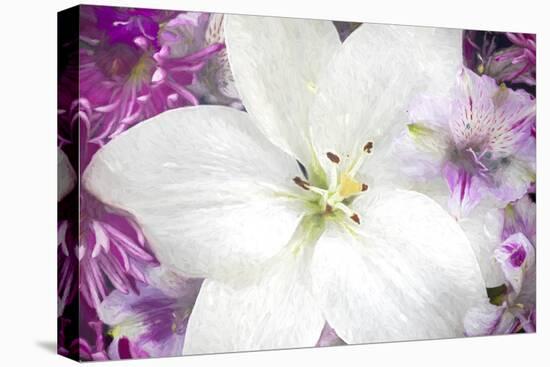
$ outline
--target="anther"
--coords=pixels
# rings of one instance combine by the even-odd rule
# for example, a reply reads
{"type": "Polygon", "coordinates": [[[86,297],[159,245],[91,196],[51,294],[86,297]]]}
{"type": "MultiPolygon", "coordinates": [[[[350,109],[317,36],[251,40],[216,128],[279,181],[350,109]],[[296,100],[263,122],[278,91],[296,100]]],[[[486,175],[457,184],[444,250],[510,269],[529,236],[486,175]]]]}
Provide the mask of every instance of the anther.
{"type": "Polygon", "coordinates": [[[364,145],[363,150],[369,154],[373,153],[372,152],[373,147],[373,143],[374,142],[370,141],[368,142],[364,145]]]}
{"type": "Polygon", "coordinates": [[[327,152],[326,155],[330,161],[331,160],[334,163],[338,164],[340,162],[340,158],[335,154],[331,152],[327,152]]]}
{"type": "Polygon", "coordinates": [[[360,224],[360,219],[357,213],[355,213],[349,218],[352,219],[355,223],[360,224]]]}
{"type": "Polygon", "coordinates": [[[333,207],[331,205],[327,204],[326,203],[325,212],[326,213],[331,213],[333,211],[333,207]]]}
{"type": "Polygon", "coordinates": [[[299,177],[297,176],[293,178],[293,182],[300,187],[305,190],[309,190],[310,186],[310,184],[299,177]]]}
{"type": "Polygon", "coordinates": [[[363,183],[361,188],[361,192],[362,190],[363,192],[368,190],[368,185],[364,183],[363,183]]]}

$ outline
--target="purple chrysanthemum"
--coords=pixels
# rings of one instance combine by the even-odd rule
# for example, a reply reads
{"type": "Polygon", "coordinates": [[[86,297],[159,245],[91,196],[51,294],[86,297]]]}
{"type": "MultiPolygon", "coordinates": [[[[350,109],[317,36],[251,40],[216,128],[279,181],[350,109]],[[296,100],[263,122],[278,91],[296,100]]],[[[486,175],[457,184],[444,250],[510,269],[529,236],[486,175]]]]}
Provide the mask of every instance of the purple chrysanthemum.
{"type": "MultiPolygon", "coordinates": [[[[198,49],[190,49],[184,54],[177,54],[171,50],[176,49],[178,44],[185,44],[193,40],[196,35],[192,33],[183,35],[178,34],[171,28],[181,26],[176,20],[182,17],[181,13],[158,11],[138,11],[130,9],[116,9],[97,7],[86,7],[81,26],[80,68],[80,103],[85,120],[89,142],[101,145],[109,139],[136,123],[166,110],[173,108],[198,104],[198,100],[187,87],[195,82],[196,74],[204,65],[206,61],[224,47],[221,43],[198,49]]],[[[202,24],[196,23],[196,30],[200,33],[203,28],[202,24]]]]}
{"type": "Polygon", "coordinates": [[[110,292],[111,286],[125,294],[132,292],[139,293],[136,282],[147,283],[145,272],[147,267],[159,265],[154,257],[146,247],[144,237],[137,225],[125,218],[112,212],[87,194],[82,194],[81,201],[80,236],[77,254],[80,266],[80,291],[83,298],[90,306],[97,308],[110,292]]]}
{"type": "Polygon", "coordinates": [[[97,308],[105,297],[115,288],[126,295],[131,292],[138,293],[136,281],[147,283],[145,272],[149,266],[158,266],[157,261],[147,248],[141,230],[133,222],[111,211],[88,194],[82,193],[80,207],[80,227],[69,220],[62,220],[58,227],[58,258],[60,266],[58,294],[59,312],[61,316],[65,307],[73,300],[77,283],[82,297],[90,307],[97,308]],[[78,275],[78,282],[74,277],[78,275]],[[78,228],[80,233],[76,234],[78,228]]]}
{"type": "Polygon", "coordinates": [[[71,246],[70,242],[75,240],[70,238],[68,231],[69,229],[69,220],[61,220],[58,225],[58,253],[57,257],[58,261],[58,317],[62,315],[65,309],[74,299],[77,292],[78,261],[74,253],[71,253],[71,246]]]}
{"type": "Polygon", "coordinates": [[[105,350],[105,342],[103,332],[103,324],[99,321],[95,320],[88,323],[88,326],[92,329],[95,336],[95,339],[93,343],[88,342],[85,338],[80,337],[73,342],[70,348],[79,353],[78,354],[80,360],[89,361],[105,361],[109,359],[105,350]]]}
{"type": "Polygon", "coordinates": [[[466,65],[480,74],[484,74],[492,77],[499,82],[523,83],[533,87],[536,83],[536,34],[514,33],[495,33],[489,32],[467,31],[464,37],[464,56],[466,65]],[[506,46],[498,46],[502,44],[506,44],[506,46]]]}

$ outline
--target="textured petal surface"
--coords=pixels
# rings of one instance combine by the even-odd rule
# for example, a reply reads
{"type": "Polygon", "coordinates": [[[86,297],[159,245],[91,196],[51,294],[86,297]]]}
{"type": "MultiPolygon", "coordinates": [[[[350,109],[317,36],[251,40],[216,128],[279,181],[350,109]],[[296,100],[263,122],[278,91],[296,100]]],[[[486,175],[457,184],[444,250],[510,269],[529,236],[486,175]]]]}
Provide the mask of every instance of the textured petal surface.
{"type": "Polygon", "coordinates": [[[534,271],[535,265],[535,249],[526,237],[521,233],[517,233],[507,238],[495,251],[494,255],[496,260],[500,265],[505,278],[512,288],[510,291],[517,295],[521,292],[530,291],[533,296],[530,303],[534,303],[535,285],[534,271]],[[526,288],[522,289],[525,282],[526,288]]]}
{"type": "Polygon", "coordinates": [[[501,201],[504,205],[512,201],[518,200],[524,195],[525,195],[531,185],[535,180],[535,169],[528,162],[518,159],[509,159],[506,165],[500,166],[494,173],[493,178],[494,182],[491,191],[496,198],[501,201]]]}
{"type": "Polygon", "coordinates": [[[471,308],[467,313],[464,320],[465,336],[480,336],[506,334],[513,332],[517,328],[518,323],[515,317],[507,309],[506,305],[497,306],[486,301],[471,308]]]}
{"type": "Polygon", "coordinates": [[[536,246],[536,205],[528,195],[524,195],[520,200],[509,204],[504,211],[504,225],[502,233],[502,239],[505,239],[511,235],[521,231],[529,240],[533,246],[536,246]]]}
{"type": "Polygon", "coordinates": [[[84,175],[85,187],[104,202],[131,213],[141,226],[159,261],[173,270],[189,276],[208,277],[224,277],[227,273],[242,272],[249,266],[258,265],[275,255],[284,247],[294,231],[301,215],[301,208],[294,208],[287,194],[293,190],[300,190],[290,181],[300,173],[297,162],[266,140],[250,121],[247,114],[230,108],[213,106],[201,106],[169,111],[140,124],[113,140],[97,153],[84,175]]]}
{"type": "Polygon", "coordinates": [[[247,110],[255,119],[260,129],[276,144],[289,153],[295,155],[304,163],[308,162],[310,155],[309,147],[304,138],[308,132],[308,113],[316,90],[319,73],[327,64],[341,44],[335,27],[330,21],[248,16],[227,15],[225,26],[225,33],[228,57],[238,91],[247,110]]]}
{"type": "Polygon", "coordinates": [[[319,338],[325,322],[311,294],[310,277],[308,270],[309,255],[303,254],[297,256],[291,253],[272,264],[255,277],[227,283],[205,280],[189,322],[183,354],[194,354],[272,349],[304,347],[314,346],[319,338]]]}
{"type": "Polygon", "coordinates": [[[388,167],[387,156],[393,139],[399,131],[403,129],[407,119],[407,110],[410,104],[410,96],[425,93],[438,97],[451,88],[462,61],[461,48],[461,32],[456,30],[369,24],[363,24],[348,37],[321,77],[310,117],[312,128],[313,141],[320,153],[330,151],[338,154],[342,157],[350,156],[350,160],[354,160],[368,141],[374,141],[374,155],[365,165],[365,171],[374,173],[374,168],[380,168],[370,177],[370,182],[374,182],[374,177],[382,178],[388,167]]]}
{"type": "Polygon", "coordinates": [[[504,279],[501,268],[494,256],[494,251],[501,243],[501,235],[503,228],[504,221],[503,214],[501,209],[496,209],[492,206],[484,203],[478,206],[471,212],[469,216],[459,220],[460,225],[466,234],[475,253],[487,288],[498,287],[504,283],[504,279]]]}
{"type": "Polygon", "coordinates": [[[57,166],[58,171],[58,175],[57,194],[58,202],[62,200],[74,187],[76,182],[76,174],[66,154],[58,147],[58,155],[57,153],[58,161],[57,166]]]}
{"type": "MultiPolygon", "coordinates": [[[[186,289],[176,298],[172,298],[159,289],[152,286],[139,286],[140,294],[130,293],[126,295],[117,290],[113,291],[101,304],[98,310],[98,315],[103,322],[110,326],[110,333],[115,340],[122,337],[126,338],[153,357],[165,357],[181,355],[188,318],[199,290],[201,282],[199,279],[186,279],[186,289]]],[[[117,343],[113,343],[110,349],[110,354],[115,352],[117,343]]]]}
{"type": "Polygon", "coordinates": [[[514,91],[498,85],[495,80],[487,76],[479,76],[467,68],[463,68],[458,75],[458,82],[454,91],[454,99],[452,105],[452,117],[449,121],[450,128],[456,143],[459,148],[469,147],[480,148],[490,152],[492,159],[504,158],[514,154],[531,140],[531,127],[535,120],[535,112],[536,104],[534,98],[522,90],[514,91]]]}
{"type": "Polygon", "coordinates": [[[488,190],[485,184],[478,176],[473,174],[466,169],[451,162],[447,162],[443,167],[442,172],[450,192],[450,196],[447,205],[450,213],[456,218],[462,218],[467,217],[470,213],[481,201],[488,194],[488,190]]]}
{"type": "Polygon", "coordinates": [[[412,99],[408,115],[407,126],[393,143],[395,156],[400,162],[400,167],[402,172],[418,181],[432,180],[441,175],[441,167],[452,141],[449,135],[447,123],[450,113],[450,102],[448,97],[437,97],[419,96],[412,99]]]}
{"type": "Polygon", "coordinates": [[[421,194],[400,190],[382,192],[360,198],[353,204],[363,222],[354,236],[334,225],[319,239],[314,257],[312,275],[315,296],[319,299],[328,322],[346,343],[359,343],[463,336],[463,317],[469,308],[486,297],[482,278],[476,260],[465,235],[456,222],[435,202],[421,194]]]}

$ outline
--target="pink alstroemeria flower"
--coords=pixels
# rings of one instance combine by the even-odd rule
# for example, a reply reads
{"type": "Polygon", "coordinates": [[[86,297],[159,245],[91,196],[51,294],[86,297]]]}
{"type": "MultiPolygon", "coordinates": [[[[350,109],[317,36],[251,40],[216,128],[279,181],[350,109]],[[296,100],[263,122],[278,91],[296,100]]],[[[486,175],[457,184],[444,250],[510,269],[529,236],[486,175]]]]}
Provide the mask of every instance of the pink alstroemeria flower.
{"type": "Polygon", "coordinates": [[[466,336],[505,334],[518,332],[521,328],[526,332],[536,332],[536,301],[535,248],[527,238],[521,233],[517,233],[508,237],[494,252],[494,258],[500,267],[500,271],[505,280],[502,286],[490,289],[491,297],[490,301],[474,307],[465,315],[465,332],[466,336]]]}
{"type": "Polygon", "coordinates": [[[409,111],[408,133],[399,141],[403,159],[403,171],[420,182],[427,182],[439,177],[443,177],[449,189],[449,210],[457,218],[465,217],[484,198],[490,198],[500,207],[523,196],[535,180],[535,140],[531,133],[535,120],[535,98],[521,90],[511,90],[503,85],[499,85],[490,77],[477,75],[464,67],[458,75],[456,88],[449,96],[419,97],[412,105],[409,111]]]}

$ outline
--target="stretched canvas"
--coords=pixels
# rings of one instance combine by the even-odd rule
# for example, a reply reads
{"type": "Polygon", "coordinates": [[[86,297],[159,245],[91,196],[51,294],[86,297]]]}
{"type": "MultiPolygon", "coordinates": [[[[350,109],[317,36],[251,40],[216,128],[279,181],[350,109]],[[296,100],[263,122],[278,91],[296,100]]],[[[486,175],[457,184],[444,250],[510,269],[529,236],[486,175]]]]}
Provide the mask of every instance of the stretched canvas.
{"type": "Polygon", "coordinates": [[[536,35],[527,34],[274,17],[82,5],[58,14],[58,354],[82,361],[161,357],[535,332],[536,174],[536,35]]]}

